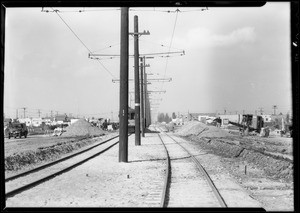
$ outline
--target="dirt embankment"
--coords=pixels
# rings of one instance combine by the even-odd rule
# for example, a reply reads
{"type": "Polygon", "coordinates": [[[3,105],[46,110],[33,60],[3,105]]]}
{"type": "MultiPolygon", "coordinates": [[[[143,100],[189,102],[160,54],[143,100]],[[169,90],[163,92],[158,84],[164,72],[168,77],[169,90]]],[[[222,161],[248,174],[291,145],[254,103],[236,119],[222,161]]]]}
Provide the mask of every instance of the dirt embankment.
{"type": "Polygon", "coordinates": [[[188,138],[197,143],[204,148],[210,150],[219,155],[228,158],[240,158],[238,159],[252,164],[258,167],[264,171],[266,175],[273,178],[284,179],[291,182],[293,178],[293,160],[281,154],[291,154],[286,152],[291,149],[291,143],[287,144],[283,149],[283,144],[278,149],[278,146],[274,147],[274,143],[268,143],[268,141],[260,138],[245,138],[233,135],[222,129],[212,126],[208,126],[202,123],[196,121],[192,121],[176,131],[177,135],[188,138]],[[268,152],[273,152],[277,150],[279,154],[271,154],[268,152]]]}
{"type": "Polygon", "coordinates": [[[55,160],[59,158],[63,155],[70,153],[95,142],[94,137],[104,136],[106,132],[96,127],[91,126],[91,124],[83,119],[78,121],[65,129],[67,130],[62,135],[57,137],[53,136],[54,144],[49,146],[44,146],[42,137],[39,144],[29,150],[22,152],[17,152],[11,155],[5,157],[5,171],[16,171],[25,168],[29,166],[32,167],[37,164],[47,161],[51,161],[55,160]],[[59,138],[61,140],[56,140],[59,138]]]}
{"type": "Polygon", "coordinates": [[[81,137],[77,139],[70,139],[63,142],[60,142],[52,146],[40,147],[35,150],[33,150],[22,152],[16,153],[12,155],[5,157],[5,170],[14,170],[14,171],[22,169],[25,167],[40,163],[46,161],[52,161],[58,159],[61,155],[70,153],[83,147],[92,143],[94,141],[86,137],[81,137]]]}
{"type": "Polygon", "coordinates": [[[63,136],[99,136],[105,134],[105,131],[97,127],[92,126],[90,123],[83,119],[80,119],[73,124],[69,126],[65,129],[67,131],[63,133],[63,136]]]}

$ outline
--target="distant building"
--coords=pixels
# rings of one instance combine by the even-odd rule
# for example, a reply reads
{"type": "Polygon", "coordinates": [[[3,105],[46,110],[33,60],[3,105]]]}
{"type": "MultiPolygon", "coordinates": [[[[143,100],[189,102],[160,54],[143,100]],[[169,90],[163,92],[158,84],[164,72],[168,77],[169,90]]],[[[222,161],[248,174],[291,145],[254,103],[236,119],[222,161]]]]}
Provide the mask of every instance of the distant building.
{"type": "Polygon", "coordinates": [[[41,118],[31,118],[31,125],[37,127],[41,125],[42,125],[43,119],[41,118]]]}
{"type": "Polygon", "coordinates": [[[32,119],[30,118],[20,118],[17,120],[21,123],[25,123],[27,127],[28,126],[32,126],[32,119]]]}
{"type": "Polygon", "coordinates": [[[53,121],[54,119],[50,117],[44,117],[43,119],[42,117],[42,122],[46,124],[44,125],[53,125],[53,121]]]}
{"type": "Polygon", "coordinates": [[[263,120],[266,124],[266,122],[271,122],[272,120],[272,116],[270,115],[261,115],[263,119],[263,120]]]}
{"type": "Polygon", "coordinates": [[[69,125],[70,124],[70,120],[66,114],[62,115],[59,115],[55,116],[55,120],[56,124],[68,124],[69,125]]]}
{"type": "Polygon", "coordinates": [[[205,124],[209,124],[213,122],[213,121],[216,117],[215,118],[215,114],[210,113],[208,114],[204,114],[198,115],[198,121],[199,121],[205,124]]]}
{"type": "Polygon", "coordinates": [[[171,120],[173,121],[172,122],[176,124],[177,125],[183,125],[183,123],[184,123],[182,118],[176,118],[171,120]]]}
{"type": "Polygon", "coordinates": [[[232,124],[229,124],[229,121],[236,123],[242,123],[243,115],[241,114],[232,114],[234,115],[227,114],[229,115],[225,114],[227,115],[219,115],[220,119],[221,117],[222,123],[221,121],[221,126],[227,126],[232,124]]]}

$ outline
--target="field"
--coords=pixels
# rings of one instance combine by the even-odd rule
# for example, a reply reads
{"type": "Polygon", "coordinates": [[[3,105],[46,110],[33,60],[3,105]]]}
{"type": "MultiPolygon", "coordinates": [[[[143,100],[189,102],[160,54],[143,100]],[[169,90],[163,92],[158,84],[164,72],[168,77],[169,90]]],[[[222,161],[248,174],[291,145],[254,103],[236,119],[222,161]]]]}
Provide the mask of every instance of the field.
{"type": "Polygon", "coordinates": [[[108,132],[92,126],[86,121],[82,119],[78,121],[72,125],[66,128],[66,132],[65,132],[60,136],[52,136],[52,134],[36,135],[30,135],[26,138],[22,138],[12,139],[5,138],[4,142],[5,152],[4,150],[5,162],[5,170],[6,174],[14,173],[18,173],[29,169],[37,166],[44,163],[58,159],[75,151],[92,144],[97,140],[103,140],[107,138],[112,137],[119,133],[115,132],[108,132]]]}

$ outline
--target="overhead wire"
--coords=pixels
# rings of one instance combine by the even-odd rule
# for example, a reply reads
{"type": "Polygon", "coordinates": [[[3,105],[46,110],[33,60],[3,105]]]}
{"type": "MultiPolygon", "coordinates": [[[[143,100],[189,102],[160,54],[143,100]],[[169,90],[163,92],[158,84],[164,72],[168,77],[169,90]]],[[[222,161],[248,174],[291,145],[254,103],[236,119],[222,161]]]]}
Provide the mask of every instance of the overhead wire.
{"type": "Polygon", "coordinates": [[[206,9],[201,8],[203,9],[199,9],[183,10],[179,10],[178,8],[175,10],[157,10],[154,8],[153,10],[145,9],[128,9],[131,11],[135,11],[139,12],[140,11],[145,12],[149,11],[147,12],[161,12],[170,13],[185,12],[190,12],[203,11],[208,10],[208,7],[204,8],[206,9]]]}
{"type": "MultiPolygon", "coordinates": [[[[172,46],[174,35],[176,27],[178,15],[178,11],[180,10],[175,10],[177,11],[174,24],[172,32],[171,41],[170,39],[169,51],[168,51],[169,53],[172,46]]],[[[168,65],[169,56],[168,58],[167,56],[166,61],[166,62],[164,74],[163,78],[165,78],[168,65]]],[[[163,88],[164,82],[162,82],[161,91],[163,88]]]]}
{"type": "MultiPolygon", "coordinates": [[[[103,48],[90,52],[93,53],[105,50],[113,47],[116,46],[120,45],[122,43],[118,42],[120,43],[116,43],[103,48]]],[[[132,38],[130,39],[128,40],[131,41],[134,39],[132,38]]]]}
{"type": "MultiPolygon", "coordinates": [[[[58,14],[59,10],[55,10],[52,8],[53,10],[63,22],[69,29],[73,34],[80,42],[87,50],[89,53],[93,53],[92,52],[79,37],[66,22],[59,14],[59,12],[58,14]]],[[[116,77],[101,63],[98,59],[97,61],[110,75],[114,78],[116,77]]]]}
{"type": "MultiPolygon", "coordinates": [[[[73,13],[77,12],[75,13],[80,12],[78,13],[85,12],[90,12],[105,11],[109,11],[120,10],[120,8],[103,9],[96,9],[88,10],[84,8],[81,10],[59,10],[60,13],[73,13]]],[[[44,10],[44,8],[42,8],[42,12],[56,12],[54,11],[48,10],[44,10]]]]}
{"type": "MultiPolygon", "coordinates": [[[[163,44],[160,44],[155,42],[149,41],[147,41],[143,39],[139,39],[139,41],[147,43],[150,43],[158,45],[162,47],[168,48],[170,47],[163,44]]],[[[172,47],[172,49],[180,50],[183,51],[183,49],[179,49],[179,48],[172,47]]]]}

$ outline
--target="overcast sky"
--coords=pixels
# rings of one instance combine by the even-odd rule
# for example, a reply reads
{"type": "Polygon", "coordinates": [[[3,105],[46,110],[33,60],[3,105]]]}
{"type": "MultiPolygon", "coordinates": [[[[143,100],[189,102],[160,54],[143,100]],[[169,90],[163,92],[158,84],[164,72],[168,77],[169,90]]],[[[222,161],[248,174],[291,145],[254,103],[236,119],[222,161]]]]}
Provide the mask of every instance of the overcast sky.
{"type": "MultiPolygon", "coordinates": [[[[129,31],[133,32],[134,15],[138,15],[139,23],[139,31],[149,30],[150,35],[143,35],[139,38],[140,53],[173,52],[185,51],[185,55],[173,54],[169,58],[159,57],[147,60],[145,64],[150,64],[146,71],[153,74],[147,78],[172,78],[172,82],[154,83],[148,86],[148,90],[166,90],[166,94],[152,95],[153,98],[163,98],[158,107],[159,112],[199,112],[230,112],[234,113],[243,111],[251,113],[262,108],[265,113],[273,113],[272,105],[277,105],[277,112],[286,113],[291,110],[292,99],[290,53],[290,7],[288,2],[271,2],[262,7],[244,8],[209,8],[203,11],[199,10],[205,8],[179,8],[180,12],[175,12],[176,8],[130,8],[129,17],[129,31]]],[[[17,108],[20,116],[24,116],[21,107],[26,107],[26,116],[37,117],[39,109],[42,116],[50,115],[50,111],[84,116],[107,117],[116,116],[119,109],[119,83],[113,83],[111,79],[119,79],[120,73],[119,58],[103,59],[99,61],[87,58],[89,51],[101,54],[120,54],[120,8],[57,8],[60,12],[42,12],[42,8],[7,8],[6,13],[4,113],[8,116],[15,117],[17,108]]],[[[133,58],[130,58],[129,68],[130,76],[133,77],[133,58]]],[[[133,54],[133,37],[129,35],[130,43],[130,54],[133,54]]],[[[130,82],[130,91],[133,91],[134,84],[130,82]]],[[[43,9],[53,11],[51,7],[43,9]]]]}

